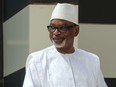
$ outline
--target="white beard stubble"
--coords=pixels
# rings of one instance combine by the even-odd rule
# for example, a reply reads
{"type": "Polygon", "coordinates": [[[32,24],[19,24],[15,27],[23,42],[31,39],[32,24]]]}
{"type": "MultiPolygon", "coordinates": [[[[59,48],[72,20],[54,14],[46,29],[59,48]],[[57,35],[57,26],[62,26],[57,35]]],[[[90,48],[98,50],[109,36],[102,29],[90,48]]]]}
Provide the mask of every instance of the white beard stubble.
{"type": "Polygon", "coordinates": [[[57,48],[61,48],[65,46],[65,40],[60,44],[58,44],[53,41],[53,45],[57,48]]]}

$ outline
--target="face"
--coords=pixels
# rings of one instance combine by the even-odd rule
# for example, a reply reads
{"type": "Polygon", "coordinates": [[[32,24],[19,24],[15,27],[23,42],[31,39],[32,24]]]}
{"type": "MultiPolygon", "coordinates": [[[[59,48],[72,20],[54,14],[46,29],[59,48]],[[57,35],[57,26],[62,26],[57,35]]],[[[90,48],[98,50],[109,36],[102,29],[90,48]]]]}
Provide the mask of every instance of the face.
{"type": "Polygon", "coordinates": [[[50,29],[55,29],[50,31],[49,29],[49,35],[51,40],[56,47],[57,48],[69,48],[73,47],[74,37],[78,35],[79,30],[79,26],[78,25],[74,25],[73,23],[63,20],[57,19],[55,19],[50,22],[50,27],[53,27],[50,29]]]}

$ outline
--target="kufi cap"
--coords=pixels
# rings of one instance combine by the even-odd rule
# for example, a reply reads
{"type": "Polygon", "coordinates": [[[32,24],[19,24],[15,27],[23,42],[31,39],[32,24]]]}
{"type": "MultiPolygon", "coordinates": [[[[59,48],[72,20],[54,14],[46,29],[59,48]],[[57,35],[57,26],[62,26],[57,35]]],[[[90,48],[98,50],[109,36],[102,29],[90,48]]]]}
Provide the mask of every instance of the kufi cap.
{"type": "Polygon", "coordinates": [[[57,19],[61,19],[74,23],[78,25],[78,5],[75,5],[67,3],[58,3],[54,9],[52,13],[51,19],[49,20],[57,19]]]}

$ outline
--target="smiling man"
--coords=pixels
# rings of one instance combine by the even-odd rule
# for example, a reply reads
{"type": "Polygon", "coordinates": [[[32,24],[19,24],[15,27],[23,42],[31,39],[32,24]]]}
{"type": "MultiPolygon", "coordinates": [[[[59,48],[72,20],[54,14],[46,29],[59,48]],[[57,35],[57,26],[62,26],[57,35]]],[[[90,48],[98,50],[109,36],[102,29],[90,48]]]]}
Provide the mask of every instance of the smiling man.
{"type": "Polygon", "coordinates": [[[107,87],[106,83],[105,83],[103,75],[101,71],[100,66],[99,58],[98,56],[94,54],[83,50],[78,48],[75,48],[73,44],[74,44],[74,38],[78,35],[79,31],[78,16],[78,5],[75,5],[67,3],[58,3],[54,9],[50,20],[50,24],[47,27],[49,34],[49,36],[53,44],[53,46],[51,46],[42,50],[37,52],[31,53],[27,59],[26,68],[26,73],[24,81],[23,87],[107,87]]]}
{"type": "Polygon", "coordinates": [[[54,45],[58,51],[65,54],[66,53],[73,53],[75,49],[74,50],[73,44],[75,35],[76,37],[79,31],[79,25],[77,25],[73,23],[69,22],[65,20],[59,19],[54,19],[52,20],[51,21],[51,22],[49,26],[47,26],[48,28],[49,34],[50,32],[50,38],[52,41],[54,45]]]}

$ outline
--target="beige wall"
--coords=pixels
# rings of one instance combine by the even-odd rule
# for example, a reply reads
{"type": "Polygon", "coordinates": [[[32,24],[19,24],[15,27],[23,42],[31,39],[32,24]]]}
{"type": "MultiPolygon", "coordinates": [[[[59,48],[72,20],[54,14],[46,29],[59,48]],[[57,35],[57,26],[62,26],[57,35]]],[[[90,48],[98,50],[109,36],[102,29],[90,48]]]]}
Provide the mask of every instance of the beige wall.
{"type": "Polygon", "coordinates": [[[3,26],[4,42],[4,76],[6,76],[22,68],[22,66],[23,68],[25,64],[25,60],[29,51],[29,7],[27,7],[25,8],[21,11],[15,15],[11,18],[9,19],[5,22],[4,22],[3,26]]]}
{"type": "Polygon", "coordinates": [[[112,77],[112,78],[116,77],[116,67],[115,69],[116,63],[116,38],[115,40],[116,36],[116,25],[102,24],[80,24],[80,28],[79,41],[79,47],[88,51],[92,52],[96,54],[100,57],[101,65],[101,67],[105,77],[112,77]]]}

